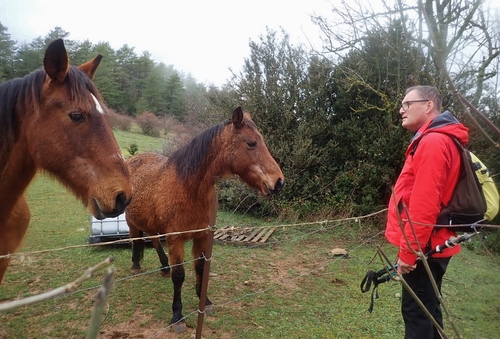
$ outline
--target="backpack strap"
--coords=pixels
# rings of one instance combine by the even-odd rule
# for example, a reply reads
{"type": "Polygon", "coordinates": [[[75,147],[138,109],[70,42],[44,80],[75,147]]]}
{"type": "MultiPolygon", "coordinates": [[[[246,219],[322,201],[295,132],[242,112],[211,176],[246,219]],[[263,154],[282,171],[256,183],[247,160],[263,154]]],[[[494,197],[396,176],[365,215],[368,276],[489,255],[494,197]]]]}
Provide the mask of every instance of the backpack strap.
{"type": "MultiPolygon", "coordinates": [[[[464,166],[462,156],[462,152],[464,151],[464,147],[458,139],[458,138],[451,134],[441,131],[434,131],[430,130],[432,131],[428,131],[415,141],[413,146],[409,154],[413,157],[415,153],[419,143],[422,139],[424,137],[430,133],[438,133],[446,135],[452,139],[458,148],[460,155],[460,162],[461,162],[460,166],[462,167],[464,166]]],[[[441,203],[441,211],[436,221],[436,224],[441,225],[446,225],[451,224],[451,219],[450,215],[446,209],[447,205],[446,206],[442,200],[441,203]]],[[[430,246],[430,239],[428,245],[426,246],[430,246]]],[[[462,172],[462,168],[460,171],[462,172]]]]}
{"type": "MultiPolygon", "coordinates": [[[[456,232],[470,232],[471,226],[462,227],[458,225],[466,225],[477,224],[477,222],[484,218],[484,214],[487,210],[487,204],[478,179],[475,173],[475,169],[471,159],[471,153],[455,136],[445,132],[439,131],[429,131],[423,135],[420,139],[428,133],[439,133],[448,135],[454,142],[458,149],[460,158],[460,172],[458,180],[454,188],[453,193],[447,205],[441,202],[441,209],[436,222],[439,225],[450,225],[450,229],[456,232]],[[485,212],[478,212],[483,210],[485,212]]],[[[417,140],[410,153],[413,156],[420,140],[417,140]]]]}

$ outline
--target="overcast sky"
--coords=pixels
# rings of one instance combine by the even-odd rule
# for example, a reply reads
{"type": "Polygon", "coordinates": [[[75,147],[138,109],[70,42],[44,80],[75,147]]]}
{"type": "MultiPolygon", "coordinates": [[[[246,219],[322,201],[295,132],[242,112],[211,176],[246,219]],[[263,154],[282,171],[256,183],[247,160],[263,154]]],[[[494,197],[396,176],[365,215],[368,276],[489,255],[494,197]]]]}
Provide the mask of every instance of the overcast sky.
{"type": "Polygon", "coordinates": [[[230,76],[229,67],[238,74],[241,69],[245,58],[249,57],[249,40],[258,41],[258,36],[266,34],[266,26],[278,32],[282,27],[289,35],[292,43],[312,43],[316,48],[320,48],[320,32],[317,26],[311,23],[310,15],[327,15],[332,12],[329,0],[248,0],[244,1],[232,0],[184,0],[180,1],[156,0],[87,0],[79,2],[68,0],[0,0],[0,22],[7,28],[12,40],[20,42],[30,42],[37,37],[46,35],[57,26],[70,33],[69,38],[78,41],[90,40],[92,43],[109,42],[115,51],[125,44],[135,48],[135,52],[139,55],[144,51],[149,51],[155,61],[173,65],[175,69],[191,75],[199,82],[212,83],[220,87],[230,76]]]}

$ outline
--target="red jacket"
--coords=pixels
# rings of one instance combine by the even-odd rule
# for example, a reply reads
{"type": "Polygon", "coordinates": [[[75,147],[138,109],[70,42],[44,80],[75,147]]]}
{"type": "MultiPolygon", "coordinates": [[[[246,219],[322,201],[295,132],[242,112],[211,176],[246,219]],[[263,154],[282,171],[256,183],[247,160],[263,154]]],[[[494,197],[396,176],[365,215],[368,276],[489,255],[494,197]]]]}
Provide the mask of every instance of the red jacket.
{"type": "MultiPolygon", "coordinates": [[[[397,209],[400,210],[405,232],[412,248],[418,252],[417,241],[424,253],[429,242],[432,249],[448,240],[455,233],[445,228],[434,228],[430,225],[436,224],[437,217],[443,205],[447,205],[451,197],[459,175],[460,165],[460,154],[457,147],[449,136],[442,133],[428,133],[434,130],[444,131],[455,136],[465,145],[468,141],[468,129],[464,126],[449,112],[445,111],[419,129],[413,138],[406,152],[406,158],[404,166],[395,184],[394,191],[388,206],[388,217],[385,234],[388,241],[399,248],[399,258],[408,264],[414,264],[417,258],[408,245],[402,234],[398,219],[397,209]],[[418,147],[412,156],[415,142],[420,139],[418,147]],[[414,228],[416,237],[411,229],[410,220],[414,228]],[[404,205],[408,212],[408,216],[405,210],[404,205]]],[[[452,248],[447,248],[441,253],[436,253],[432,257],[449,257],[461,251],[458,245],[452,248]]]]}

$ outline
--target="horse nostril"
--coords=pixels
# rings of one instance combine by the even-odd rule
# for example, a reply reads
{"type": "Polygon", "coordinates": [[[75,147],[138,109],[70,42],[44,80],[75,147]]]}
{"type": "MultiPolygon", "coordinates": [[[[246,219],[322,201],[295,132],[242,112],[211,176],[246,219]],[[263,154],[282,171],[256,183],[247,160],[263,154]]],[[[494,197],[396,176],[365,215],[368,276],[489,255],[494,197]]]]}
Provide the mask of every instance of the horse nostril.
{"type": "Polygon", "coordinates": [[[284,183],[282,179],[283,178],[280,178],[276,181],[274,191],[277,193],[279,193],[282,189],[284,185],[284,183]]]}
{"type": "Polygon", "coordinates": [[[121,213],[123,212],[129,203],[129,201],[126,196],[125,193],[121,192],[116,196],[115,205],[115,210],[120,212],[121,213]]]}

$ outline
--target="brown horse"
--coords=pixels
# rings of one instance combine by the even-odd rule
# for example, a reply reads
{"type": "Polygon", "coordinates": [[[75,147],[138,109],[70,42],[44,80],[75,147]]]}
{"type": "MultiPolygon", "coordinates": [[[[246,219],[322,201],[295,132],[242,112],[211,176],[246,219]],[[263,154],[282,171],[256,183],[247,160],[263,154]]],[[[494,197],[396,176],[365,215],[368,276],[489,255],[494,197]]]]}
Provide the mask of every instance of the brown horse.
{"type": "MultiPolygon", "coordinates": [[[[151,235],[188,231],[207,228],[209,221],[214,185],[219,178],[237,175],[245,183],[266,195],[279,193],[284,183],[283,173],[269,152],[263,138],[249,114],[244,113],[239,106],[234,112],[231,119],[221,124],[211,127],[196,137],[188,144],[174,153],[170,158],[155,153],[145,153],[134,156],[128,160],[135,197],[125,212],[131,238],[141,237],[143,231],[151,235]]],[[[181,289],[185,278],[184,263],[184,242],[192,239],[192,254],[194,258],[202,257],[207,249],[207,232],[190,232],[166,237],[169,259],[165,254],[158,238],[153,239],[152,243],[157,252],[163,267],[170,271],[174,289],[172,323],[180,323],[179,331],[185,329],[182,312],[181,289]]],[[[133,240],[132,269],[135,273],[139,269],[144,247],[143,240],[133,240]]],[[[204,260],[196,260],[194,265],[196,274],[196,293],[200,298],[204,265],[204,260]]],[[[207,298],[206,305],[211,305],[211,301],[207,298]]]]}
{"type": "MultiPolygon", "coordinates": [[[[101,60],[101,55],[78,67],[70,66],[66,49],[62,40],[58,39],[49,44],[46,50],[43,62],[43,69],[32,72],[25,77],[12,80],[0,85],[0,256],[14,252],[20,245],[25,234],[30,220],[30,212],[23,193],[39,169],[48,172],[71,190],[87,207],[96,218],[112,217],[123,213],[132,196],[132,189],[128,169],[107,120],[106,109],[100,98],[100,94],[91,80],[101,60]]],[[[9,258],[2,258],[0,262],[0,284],[8,265],[9,258]]]]}

